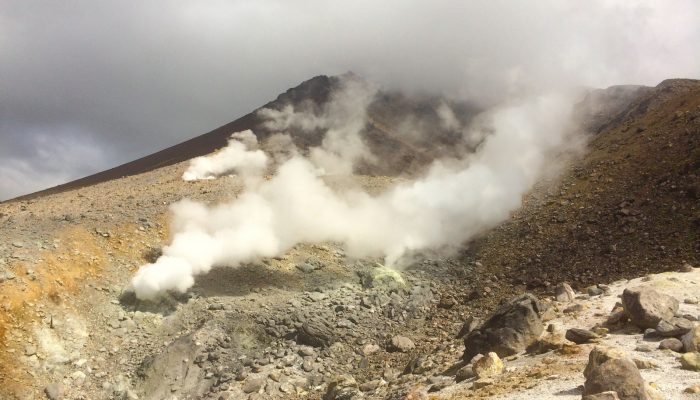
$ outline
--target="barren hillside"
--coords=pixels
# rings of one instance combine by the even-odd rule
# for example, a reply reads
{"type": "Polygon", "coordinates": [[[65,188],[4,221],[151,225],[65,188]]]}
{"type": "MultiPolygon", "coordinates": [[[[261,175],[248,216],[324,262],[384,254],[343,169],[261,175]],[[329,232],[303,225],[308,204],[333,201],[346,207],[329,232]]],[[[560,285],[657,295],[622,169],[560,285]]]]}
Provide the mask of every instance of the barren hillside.
{"type": "MultiPolygon", "coordinates": [[[[540,182],[508,221],[466,244],[456,256],[421,254],[401,272],[381,266],[378,259],[348,257],[339,243],[300,244],[283,256],[263,259],[236,269],[221,267],[198,277],[193,288],[184,295],[170,295],[157,302],[143,302],[124,291],[138,266],[155,260],[170,239],[168,206],[185,197],[216,205],[241,194],[243,182],[237,175],[189,182],[180,179],[190,159],[224,146],[231,132],[252,128],[262,137],[267,134],[254,113],[190,141],[120,167],[0,205],[0,377],[0,397],[11,399],[61,398],[74,399],[154,399],[323,398],[428,398],[513,396],[559,375],[567,375],[570,398],[579,398],[583,364],[574,362],[567,373],[513,374],[518,385],[475,387],[470,380],[455,382],[465,345],[457,335],[467,317],[486,318],[500,303],[529,290],[549,304],[556,284],[569,281],[576,289],[700,264],[700,81],[668,80],[653,88],[635,90],[623,97],[617,88],[595,93],[589,100],[599,106],[601,98],[612,99],[606,108],[582,103],[579,110],[588,134],[587,148],[576,159],[564,158],[562,172],[540,182]]],[[[324,178],[332,188],[358,187],[376,195],[454,148],[456,130],[440,125],[436,110],[445,99],[404,97],[396,93],[383,93],[370,107],[363,137],[387,162],[362,165],[354,176],[324,178]],[[436,131],[431,142],[405,136],[401,122],[408,114],[436,131]]],[[[267,107],[306,103],[323,104],[333,86],[333,78],[317,77],[282,95],[267,107]]],[[[479,111],[474,105],[451,104],[464,125],[479,111]]],[[[303,150],[320,139],[299,134],[293,138],[303,150]]],[[[679,388],[657,384],[667,398],[680,398],[679,388]]],[[[511,368],[532,368],[525,357],[511,368]]],[[[688,312],[698,314],[697,305],[687,304],[688,312]]],[[[563,311],[553,306],[557,318],[563,318],[563,311]]]]}

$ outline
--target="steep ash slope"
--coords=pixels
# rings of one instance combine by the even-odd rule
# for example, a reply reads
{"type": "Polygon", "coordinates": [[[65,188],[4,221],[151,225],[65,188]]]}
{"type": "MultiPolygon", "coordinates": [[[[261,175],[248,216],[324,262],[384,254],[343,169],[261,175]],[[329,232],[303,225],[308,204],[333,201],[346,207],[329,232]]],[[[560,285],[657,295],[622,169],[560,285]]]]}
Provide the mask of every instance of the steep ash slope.
{"type": "Polygon", "coordinates": [[[591,132],[588,152],[571,166],[561,180],[543,182],[511,220],[472,245],[473,253],[485,263],[508,273],[507,280],[533,288],[544,288],[567,279],[580,287],[594,283],[677,268],[683,260],[697,264],[700,260],[700,82],[693,80],[667,80],[647,92],[610,118],[597,132],[591,132]]]}

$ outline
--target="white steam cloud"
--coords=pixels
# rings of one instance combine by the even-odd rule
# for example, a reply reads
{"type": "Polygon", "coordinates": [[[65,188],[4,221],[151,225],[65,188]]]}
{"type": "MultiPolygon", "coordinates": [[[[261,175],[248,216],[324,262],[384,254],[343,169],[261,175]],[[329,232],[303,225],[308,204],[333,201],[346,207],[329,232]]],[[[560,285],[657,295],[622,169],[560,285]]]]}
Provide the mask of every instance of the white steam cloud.
{"type": "Polygon", "coordinates": [[[255,134],[250,130],[234,133],[231,137],[227,146],[215,154],[210,156],[198,157],[192,160],[190,166],[184,173],[182,177],[185,181],[189,181],[203,179],[213,179],[217,177],[228,173],[235,172],[239,173],[245,176],[257,174],[266,168],[267,164],[267,157],[263,151],[255,149],[258,143],[255,134]]]}
{"type": "MultiPolygon", "coordinates": [[[[156,262],[142,266],[132,280],[132,286],[138,298],[150,299],[167,290],[185,291],[193,285],[195,275],[205,273],[215,266],[235,267],[262,257],[271,257],[282,254],[298,243],[331,241],[343,243],[349,256],[383,256],[389,265],[396,265],[402,257],[415,250],[455,247],[477,234],[505,220],[511,212],[520,206],[522,197],[546,170],[548,157],[570,145],[568,121],[571,101],[552,95],[501,107],[481,116],[479,129],[488,121],[493,132],[485,140],[478,151],[459,161],[434,163],[424,177],[413,182],[398,185],[375,197],[357,190],[334,191],[321,180],[322,172],[312,159],[294,155],[278,167],[278,173],[269,180],[261,179],[261,169],[241,169],[239,173],[245,173],[246,191],[233,202],[212,207],[187,200],[172,205],[174,238],[156,262]]],[[[289,126],[291,112],[285,112],[285,119],[273,121],[281,131],[289,126]]],[[[232,141],[230,146],[238,148],[236,155],[242,159],[254,151],[240,149],[240,142],[232,141]]],[[[351,118],[357,126],[365,124],[365,114],[360,113],[351,118]]],[[[347,157],[339,147],[337,157],[347,157]]],[[[233,164],[221,158],[227,168],[233,164]]]]}

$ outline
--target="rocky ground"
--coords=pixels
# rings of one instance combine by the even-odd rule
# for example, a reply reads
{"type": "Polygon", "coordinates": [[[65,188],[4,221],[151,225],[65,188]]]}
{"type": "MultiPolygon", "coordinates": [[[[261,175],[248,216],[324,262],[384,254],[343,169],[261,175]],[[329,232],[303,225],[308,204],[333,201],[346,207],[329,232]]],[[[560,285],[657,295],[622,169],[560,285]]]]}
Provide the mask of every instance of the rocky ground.
{"type": "MultiPolygon", "coordinates": [[[[234,269],[221,267],[200,278],[188,295],[172,296],[157,303],[138,302],[123,290],[139,265],[153,260],[168,241],[168,205],[186,197],[214,204],[239,194],[243,184],[234,177],[183,183],[184,163],[63,193],[0,204],[0,394],[6,398],[122,399],[355,398],[575,398],[606,383],[596,381],[598,366],[623,371],[632,391],[643,390],[645,396],[692,398],[699,372],[681,369],[680,354],[687,354],[684,366],[694,365],[692,341],[698,315],[698,271],[685,266],[700,264],[700,180],[700,83],[693,81],[670,81],[642,94],[628,108],[607,117],[589,143],[589,151],[566,165],[557,176],[539,184],[511,219],[450,257],[423,254],[401,272],[387,269],[373,259],[352,260],[334,243],[300,245],[283,256],[234,269]],[[653,326],[637,321],[635,303],[618,297],[625,289],[642,285],[674,297],[679,303],[677,311],[662,295],[644,310],[660,303],[660,316],[653,326]],[[501,343],[493,335],[505,320],[519,334],[517,343],[501,343]],[[660,342],[660,334],[684,339],[680,348],[673,340],[660,342]],[[579,292],[573,294],[557,284],[567,281],[579,292]],[[582,374],[590,357],[593,361],[587,378],[582,374]],[[508,301],[526,292],[533,294],[514,303],[508,301]],[[685,268],[690,271],[638,277],[685,268]],[[658,350],[661,343],[678,351],[658,350]],[[474,360],[474,349],[487,356],[474,360]],[[626,351],[625,356],[607,347],[626,351]]],[[[357,176],[328,178],[337,188],[353,185],[378,193],[397,178],[357,176]]]]}

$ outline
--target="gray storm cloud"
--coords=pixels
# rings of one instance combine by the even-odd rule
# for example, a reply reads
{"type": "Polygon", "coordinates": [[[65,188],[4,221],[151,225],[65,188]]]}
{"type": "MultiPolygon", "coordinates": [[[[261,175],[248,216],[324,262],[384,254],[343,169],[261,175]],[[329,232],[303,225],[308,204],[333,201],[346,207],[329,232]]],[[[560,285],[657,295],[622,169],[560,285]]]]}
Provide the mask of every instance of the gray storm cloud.
{"type": "MultiPolygon", "coordinates": [[[[337,74],[352,70],[386,87],[443,93],[451,97],[496,104],[507,98],[525,97],[573,86],[604,86],[623,83],[654,84],[668,77],[699,77],[700,3],[690,0],[669,2],[606,0],[579,2],[544,1],[526,2],[500,0],[477,2],[394,0],[378,3],[374,1],[182,1],[178,2],[92,1],[53,2],[30,0],[7,0],[0,8],[0,74],[3,84],[0,99],[0,170],[6,183],[0,188],[0,200],[91,173],[150,153],[223,124],[255,109],[292,85],[319,74],[337,74]],[[89,163],[71,163],[60,175],[41,167],[44,156],[34,149],[35,137],[67,137],[111,151],[89,163]]],[[[48,158],[60,159],[65,148],[49,148],[48,158]]]]}

